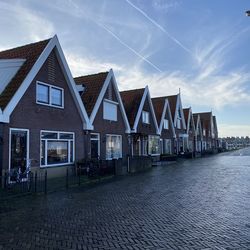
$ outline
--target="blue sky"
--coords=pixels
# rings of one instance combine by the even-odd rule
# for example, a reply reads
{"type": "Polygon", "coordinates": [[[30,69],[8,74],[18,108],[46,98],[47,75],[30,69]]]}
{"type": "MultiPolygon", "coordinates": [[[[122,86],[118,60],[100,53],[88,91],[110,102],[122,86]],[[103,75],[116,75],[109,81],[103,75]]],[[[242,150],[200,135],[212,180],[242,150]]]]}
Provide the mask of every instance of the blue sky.
{"type": "Polygon", "coordinates": [[[120,90],[149,86],[152,96],[168,95],[175,94],[181,89],[183,107],[192,106],[193,112],[213,111],[217,118],[220,136],[241,136],[250,135],[250,42],[250,17],[246,17],[244,13],[250,6],[250,2],[246,0],[123,0],[72,0],[16,1],[12,0],[6,1],[0,0],[0,50],[45,39],[57,34],[72,72],[76,76],[106,71],[113,67],[120,90]]]}

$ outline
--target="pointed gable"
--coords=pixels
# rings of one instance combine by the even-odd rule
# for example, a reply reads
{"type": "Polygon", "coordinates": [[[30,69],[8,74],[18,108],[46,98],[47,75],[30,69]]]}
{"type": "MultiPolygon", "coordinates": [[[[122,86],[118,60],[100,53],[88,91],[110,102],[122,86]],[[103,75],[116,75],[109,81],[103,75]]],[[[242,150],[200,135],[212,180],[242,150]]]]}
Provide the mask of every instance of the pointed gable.
{"type": "Polygon", "coordinates": [[[165,100],[167,99],[164,97],[155,97],[157,98],[152,98],[152,102],[154,107],[155,113],[155,114],[158,124],[159,127],[161,122],[163,111],[164,113],[165,100]]]}
{"type": "Polygon", "coordinates": [[[182,129],[186,129],[186,124],[182,107],[182,103],[181,101],[180,92],[179,94],[171,96],[166,96],[166,97],[168,100],[171,112],[172,118],[175,127],[176,125],[177,127],[177,123],[178,113],[180,113],[181,125],[182,129]]]}
{"type": "Polygon", "coordinates": [[[166,117],[169,121],[169,128],[171,127],[174,138],[175,136],[175,132],[172,117],[168,100],[166,97],[156,97],[151,99],[154,107],[155,115],[158,123],[159,131],[161,134],[163,127],[164,119],[166,119],[166,117]]]}
{"type": "Polygon", "coordinates": [[[3,91],[0,95],[0,107],[3,111],[7,105],[21,85],[24,80],[45,48],[48,44],[51,39],[47,39],[47,40],[42,41],[15,48],[0,52],[0,60],[5,59],[25,59],[25,61],[13,78],[12,78],[3,91]]]}
{"type": "Polygon", "coordinates": [[[178,95],[175,95],[171,96],[167,96],[167,97],[169,104],[170,108],[173,121],[175,120],[176,104],[177,106],[178,95]]]}
{"type": "Polygon", "coordinates": [[[199,114],[202,126],[204,128],[207,130],[211,128],[211,122],[212,116],[212,112],[204,112],[200,113],[197,114],[199,114]]]}
{"type": "Polygon", "coordinates": [[[83,93],[80,93],[81,97],[82,100],[85,106],[87,112],[89,116],[90,116],[93,110],[99,96],[104,85],[104,84],[109,72],[103,72],[99,73],[90,75],[82,76],[74,78],[76,85],[82,85],[84,89],[83,93]]]}
{"type": "MultiPolygon", "coordinates": [[[[203,112],[199,113],[195,113],[199,115],[200,119],[200,121],[202,129],[203,130],[205,129],[206,133],[206,136],[211,136],[212,134],[213,126],[212,124],[213,120],[212,116],[212,112],[203,112]]],[[[201,132],[203,133],[203,131],[201,132]]]]}
{"type": "Polygon", "coordinates": [[[133,127],[135,122],[136,116],[138,112],[141,101],[145,90],[144,88],[140,88],[142,89],[137,89],[125,91],[120,92],[121,96],[124,106],[128,119],[131,128],[133,127]]]}
{"type": "MultiPolygon", "coordinates": [[[[90,122],[93,124],[94,121],[101,104],[106,97],[108,92],[112,93],[114,92],[115,96],[115,102],[119,103],[119,108],[121,112],[126,129],[126,133],[130,133],[130,126],[128,120],[120,94],[112,68],[109,72],[103,72],[95,74],[84,76],[74,78],[76,85],[81,88],[77,89],[86,108],[88,115],[90,118],[90,122]]],[[[114,101],[113,99],[109,101],[114,101]]]]}
{"type": "MultiPolygon", "coordinates": [[[[132,130],[135,132],[137,131],[138,125],[141,119],[143,111],[144,108],[147,107],[147,112],[151,113],[150,120],[151,118],[152,125],[154,125],[154,131],[159,135],[159,131],[157,121],[154,110],[148,86],[145,87],[145,88],[126,91],[122,91],[121,93],[121,97],[124,104],[125,108],[129,121],[132,130]]],[[[151,129],[153,128],[152,126],[151,129]]]]}
{"type": "Polygon", "coordinates": [[[194,123],[196,134],[196,135],[200,135],[202,138],[203,134],[202,136],[202,130],[200,118],[199,114],[197,114],[193,113],[192,115],[193,117],[194,123]]]}
{"type": "MultiPolygon", "coordinates": [[[[58,39],[56,35],[53,38],[39,42],[30,44],[20,47],[0,52],[0,60],[23,59],[25,60],[15,75],[10,81],[0,95],[0,121],[2,122],[9,123],[10,116],[22,98],[34,79],[49,57],[53,51],[54,51],[62,70],[64,76],[69,87],[69,91],[73,98],[74,102],[81,117],[83,124],[84,129],[92,129],[84,106],[77,91],[76,87],[66,60],[61,47],[58,39]]],[[[52,64],[51,67],[55,67],[52,64]]],[[[53,72],[51,71],[49,74],[53,72]]]]}

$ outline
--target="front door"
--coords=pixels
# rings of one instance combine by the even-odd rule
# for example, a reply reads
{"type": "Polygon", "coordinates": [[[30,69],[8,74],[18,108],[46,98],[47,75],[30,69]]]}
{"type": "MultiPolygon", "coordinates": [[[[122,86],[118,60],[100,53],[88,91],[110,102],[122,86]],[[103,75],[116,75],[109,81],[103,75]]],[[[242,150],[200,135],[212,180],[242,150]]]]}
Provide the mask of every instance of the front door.
{"type": "Polygon", "coordinates": [[[91,158],[94,159],[98,159],[100,155],[100,135],[97,133],[91,133],[91,158]]]}
{"type": "Polygon", "coordinates": [[[22,173],[26,172],[29,155],[29,131],[25,129],[11,129],[10,132],[10,159],[9,168],[10,172],[17,172],[22,173]]]}

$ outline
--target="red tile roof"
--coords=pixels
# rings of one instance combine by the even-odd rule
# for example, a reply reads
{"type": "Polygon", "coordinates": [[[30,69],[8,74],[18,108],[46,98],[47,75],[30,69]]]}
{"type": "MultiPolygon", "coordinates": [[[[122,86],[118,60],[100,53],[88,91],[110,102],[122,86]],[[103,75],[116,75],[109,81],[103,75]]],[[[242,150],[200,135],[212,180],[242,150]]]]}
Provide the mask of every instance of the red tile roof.
{"type": "MultiPolygon", "coordinates": [[[[153,100],[154,99],[164,99],[165,102],[165,99],[168,99],[170,109],[172,117],[173,122],[174,120],[176,107],[178,96],[179,95],[174,95],[172,96],[157,97],[151,99],[153,100]]],[[[158,121],[158,118],[157,119],[158,121]]]]}
{"type": "Polygon", "coordinates": [[[195,115],[199,115],[200,117],[200,118],[202,129],[205,129],[206,130],[206,134],[208,137],[208,131],[210,130],[211,126],[211,120],[212,112],[204,112],[200,113],[195,113],[195,115]]]}
{"type": "Polygon", "coordinates": [[[0,95],[0,108],[3,109],[5,108],[20,86],[26,77],[41,54],[50,40],[51,39],[46,40],[30,44],[15,48],[3,51],[0,52],[0,59],[26,59],[26,60],[16,74],[8,84],[4,90],[0,95]]]}
{"type": "Polygon", "coordinates": [[[184,108],[183,111],[186,124],[188,123],[188,119],[190,110],[190,108],[184,108]]]}
{"type": "Polygon", "coordinates": [[[212,112],[200,112],[202,113],[197,113],[195,114],[199,114],[201,119],[204,120],[211,121],[212,112]]]}
{"type": "Polygon", "coordinates": [[[172,119],[174,122],[175,115],[176,107],[178,96],[179,95],[174,95],[172,96],[166,96],[166,99],[167,97],[169,103],[170,109],[172,115],[172,119]]]}
{"type": "Polygon", "coordinates": [[[133,127],[135,120],[143,95],[145,88],[140,88],[142,89],[137,89],[125,91],[120,92],[123,103],[128,119],[130,126],[133,127]]]}
{"type": "Polygon", "coordinates": [[[157,98],[152,98],[152,102],[153,104],[156,117],[158,124],[159,126],[161,121],[163,111],[166,98],[167,97],[155,97],[157,98]]]}
{"type": "Polygon", "coordinates": [[[195,122],[195,126],[196,128],[198,118],[198,114],[193,114],[194,124],[195,122]]]}
{"type": "Polygon", "coordinates": [[[101,72],[99,73],[90,75],[82,76],[74,78],[76,84],[78,85],[82,85],[86,88],[85,89],[82,95],[81,93],[81,98],[88,114],[90,116],[92,112],[102,88],[107,77],[109,72],[101,72]]]}

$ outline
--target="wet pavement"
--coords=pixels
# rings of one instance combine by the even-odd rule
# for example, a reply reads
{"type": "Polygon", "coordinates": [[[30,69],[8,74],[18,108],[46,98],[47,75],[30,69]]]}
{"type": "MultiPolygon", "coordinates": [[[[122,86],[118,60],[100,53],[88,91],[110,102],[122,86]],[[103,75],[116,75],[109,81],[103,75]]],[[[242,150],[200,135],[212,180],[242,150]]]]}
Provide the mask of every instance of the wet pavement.
{"type": "Polygon", "coordinates": [[[26,197],[0,203],[0,249],[250,249],[250,149],[221,154],[205,158],[184,161],[179,163],[166,166],[159,166],[147,172],[125,177],[110,183],[102,184],[89,189],[79,188],[70,189],[64,192],[53,193],[46,196],[26,197]]]}

